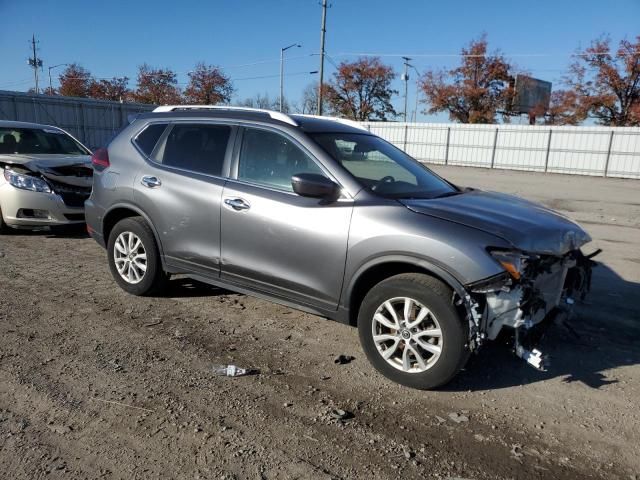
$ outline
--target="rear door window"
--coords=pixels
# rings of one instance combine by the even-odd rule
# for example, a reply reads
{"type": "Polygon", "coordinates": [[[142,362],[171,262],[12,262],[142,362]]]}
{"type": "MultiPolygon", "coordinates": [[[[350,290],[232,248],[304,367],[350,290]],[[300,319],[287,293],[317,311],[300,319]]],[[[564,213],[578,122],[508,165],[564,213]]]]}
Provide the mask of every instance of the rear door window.
{"type": "Polygon", "coordinates": [[[140,133],[137,136],[134,140],[136,144],[145,155],[150,156],[167,125],[165,122],[161,124],[151,124],[140,133]]]}
{"type": "Polygon", "coordinates": [[[159,161],[164,165],[204,174],[216,176],[222,176],[224,160],[231,133],[231,127],[220,125],[196,124],[175,124],[168,135],[161,152],[157,153],[159,161]]]}

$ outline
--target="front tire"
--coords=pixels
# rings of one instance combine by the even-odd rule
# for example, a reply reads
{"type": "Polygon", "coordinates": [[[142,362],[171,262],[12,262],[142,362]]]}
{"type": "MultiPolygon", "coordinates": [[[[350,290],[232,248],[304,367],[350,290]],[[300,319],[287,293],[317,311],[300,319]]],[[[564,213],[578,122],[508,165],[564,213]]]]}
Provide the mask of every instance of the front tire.
{"type": "Polygon", "coordinates": [[[2,211],[0,208],[0,235],[8,233],[8,231],[9,227],[6,224],[3,219],[2,211]]]}
{"type": "Polygon", "coordinates": [[[468,328],[461,319],[452,302],[452,290],[439,280],[424,274],[409,273],[393,276],[374,286],[365,297],[360,307],[358,318],[359,335],[363,350],[374,367],[387,378],[406,386],[418,389],[432,389],[448,383],[463,367],[468,357],[468,328]]]}
{"type": "Polygon", "coordinates": [[[107,246],[109,266],[113,277],[121,288],[131,294],[138,296],[154,295],[162,292],[168,283],[168,275],[163,271],[158,248],[152,230],[142,217],[130,217],[122,220],[116,224],[110,232],[107,246]]]}

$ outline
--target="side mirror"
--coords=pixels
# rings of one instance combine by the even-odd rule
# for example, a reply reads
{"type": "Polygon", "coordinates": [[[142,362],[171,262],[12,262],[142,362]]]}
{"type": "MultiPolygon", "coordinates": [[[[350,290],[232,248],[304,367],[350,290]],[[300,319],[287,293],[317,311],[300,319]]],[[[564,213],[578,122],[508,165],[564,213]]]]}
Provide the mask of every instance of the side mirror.
{"type": "Polygon", "coordinates": [[[338,185],[323,175],[311,173],[300,173],[292,176],[291,182],[294,192],[300,196],[333,200],[337,199],[340,194],[340,189],[338,185]]]}

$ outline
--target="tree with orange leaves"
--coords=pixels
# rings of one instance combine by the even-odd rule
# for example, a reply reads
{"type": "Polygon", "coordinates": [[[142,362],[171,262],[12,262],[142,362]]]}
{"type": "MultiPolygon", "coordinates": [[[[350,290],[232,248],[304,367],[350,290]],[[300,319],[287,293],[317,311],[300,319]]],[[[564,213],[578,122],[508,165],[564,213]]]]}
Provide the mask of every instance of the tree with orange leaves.
{"type": "Polygon", "coordinates": [[[58,94],[64,96],[81,97],[85,97],[89,96],[89,90],[93,80],[89,71],[76,63],[72,63],[65,68],[59,76],[59,83],[58,94]]]}
{"type": "Polygon", "coordinates": [[[385,65],[376,57],[362,57],[353,62],[342,62],[335,73],[333,78],[326,88],[327,100],[333,112],[341,116],[358,121],[375,120],[385,121],[390,117],[395,117],[396,113],[391,103],[391,97],[398,92],[391,88],[391,83],[396,76],[391,67],[385,65]]]}
{"type": "Polygon", "coordinates": [[[609,38],[602,38],[594,41],[584,52],[577,55],[577,60],[570,65],[566,83],[578,98],[574,114],[581,118],[592,117],[601,125],[618,126],[640,126],[640,35],[634,42],[622,39],[616,51],[612,52],[609,38]]]}
{"type": "Polygon", "coordinates": [[[497,114],[508,111],[514,92],[511,86],[512,74],[512,67],[500,53],[488,54],[488,42],[484,34],[480,39],[471,41],[468,47],[461,49],[461,65],[449,71],[427,71],[420,80],[420,88],[425,96],[428,107],[424,113],[431,114],[448,111],[450,119],[462,123],[495,123],[497,114]]]}
{"type": "Polygon", "coordinates": [[[155,68],[150,66],[145,63],[139,67],[137,82],[137,89],[133,95],[134,99],[139,102],[160,105],[180,104],[182,100],[181,93],[177,83],[177,75],[172,69],[155,68]]]}
{"type": "Polygon", "coordinates": [[[231,99],[234,90],[230,79],[222,71],[219,67],[212,65],[206,65],[203,61],[195,65],[194,70],[188,73],[190,81],[184,92],[184,96],[187,103],[193,104],[214,105],[220,103],[228,103],[231,99]]]}

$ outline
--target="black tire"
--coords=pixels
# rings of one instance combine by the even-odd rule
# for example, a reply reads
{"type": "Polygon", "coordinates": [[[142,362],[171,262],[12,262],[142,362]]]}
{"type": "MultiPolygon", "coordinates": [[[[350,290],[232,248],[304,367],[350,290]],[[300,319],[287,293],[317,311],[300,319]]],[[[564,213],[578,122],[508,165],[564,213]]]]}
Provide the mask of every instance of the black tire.
{"type": "Polygon", "coordinates": [[[169,279],[169,275],[163,271],[162,265],[158,249],[153,232],[144,219],[140,217],[130,217],[122,220],[116,224],[110,232],[107,247],[107,251],[110,270],[116,282],[122,289],[131,294],[138,296],[143,296],[156,295],[162,293],[166,287],[169,279]],[[126,232],[132,233],[140,239],[146,255],[146,270],[142,276],[138,283],[130,283],[121,276],[116,267],[116,263],[114,250],[116,241],[121,234],[126,232]]]}
{"type": "Polygon", "coordinates": [[[3,219],[2,211],[0,208],[0,235],[9,233],[9,228],[11,228],[7,226],[3,219]]]}
{"type": "MultiPolygon", "coordinates": [[[[358,322],[359,335],[362,347],[371,364],[382,374],[395,382],[409,387],[423,390],[436,388],[449,382],[464,366],[469,356],[468,343],[468,328],[452,304],[452,290],[442,282],[435,278],[424,274],[408,273],[391,277],[374,286],[366,295],[359,309],[358,322]],[[441,342],[441,353],[428,369],[418,372],[407,372],[395,367],[385,360],[373,341],[374,316],[378,308],[388,300],[400,297],[409,297],[419,302],[430,311],[437,320],[441,331],[441,337],[436,341],[441,342]]],[[[400,347],[400,353],[405,350],[400,347]]]]}

